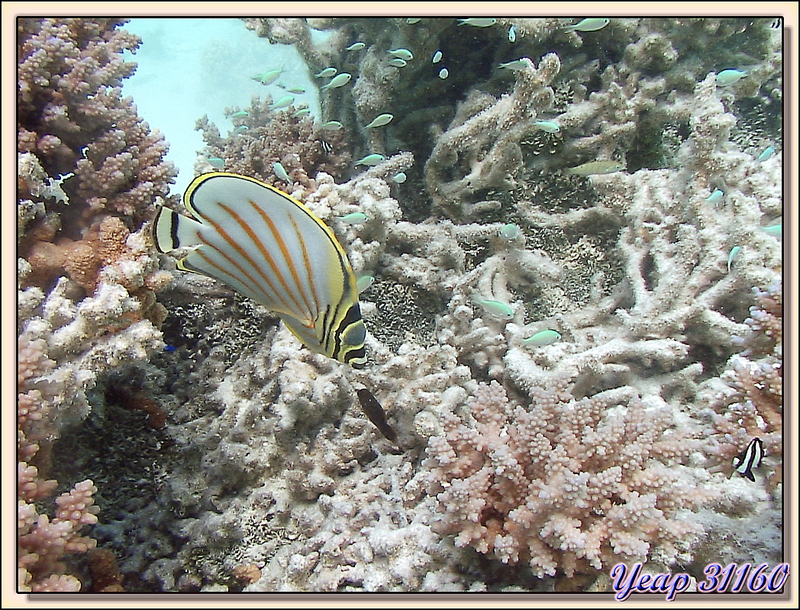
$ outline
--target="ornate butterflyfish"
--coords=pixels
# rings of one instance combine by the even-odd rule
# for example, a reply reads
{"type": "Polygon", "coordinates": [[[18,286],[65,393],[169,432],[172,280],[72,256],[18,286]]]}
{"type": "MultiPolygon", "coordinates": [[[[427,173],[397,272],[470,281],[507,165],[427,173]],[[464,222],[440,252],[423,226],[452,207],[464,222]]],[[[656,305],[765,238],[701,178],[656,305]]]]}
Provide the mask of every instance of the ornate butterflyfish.
{"type": "Polygon", "coordinates": [[[210,276],[274,311],[294,335],[309,349],[361,369],[366,363],[364,343],[366,332],[361,316],[354,274],[343,249],[330,229],[302,203],[284,192],[250,177],[226,172],[211,172],[195,178],[184,193],[183,203],[190,216],[185,216],[167,208],[159,207],[154,222],[154,239],[159,251],[166,252],[185,247],[193,247],[192,251],[178,262],[177,268],[210,276]]]}

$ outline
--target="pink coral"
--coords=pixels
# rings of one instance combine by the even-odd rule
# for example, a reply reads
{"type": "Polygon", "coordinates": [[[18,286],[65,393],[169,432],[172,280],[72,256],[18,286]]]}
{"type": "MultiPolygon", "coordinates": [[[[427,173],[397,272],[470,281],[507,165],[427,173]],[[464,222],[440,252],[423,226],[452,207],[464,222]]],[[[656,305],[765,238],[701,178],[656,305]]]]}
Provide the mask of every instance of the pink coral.
{"type": "Polygon", "coordinates": [[[17,474],[18,518],[18,567],[21,588],[33,591],[80,591],[80,582],[73,576],[64,575],[65,566],[59,561],[66,553],[83,553],[97,545],[95,540],[77,535],[82,526],[96,524],[97,518],[92,496],[97,490],[90,480],[83,481],[56,499],[57,510],[52,520],[45,514],[39,514],[34,502],[47,498],[57,486],[56,480],[43,480],[39,468],[33,461],[43,462],[39,443],[48,441],[57,433],[50,416],[50,406],[42,397],[41,391],[31,387],[42,375],[52,369],[54,362],[46,357],[44,340],[30,341],[23,335],[18,341],[20,356],[18,371],[19,386],[18,403],[18,469],[17,474]]]}
{"type": "Polygon", "coordinates": [[[267,97],[263,102],[255,98],[247,109],[248,117],[233,119],[238,128],[248,128],[240,133],[235,130],[226,137],[221,137],[218,129],[205,116],[197,122],[197,129],[202,131],[207,147],[204,152],[209,157],[224,158],[226,171],[231,171],[254,177],[280,188],[286,189],[286,183],[276,177],[272,164],[280,162],[294,182],[298,182],[311,191],[315,190],[314,178],[320,170],[337,178],[342,177],[348,169],[351,156],[346,149],[346,137],[342,129],[326,132],[309,117],[293,117],[296,107],[292,106],[282,111],[274,111],[270,109],[271,98],[267,97]]]}
{"type": "Polygon", "coordinates": [[[72,490],[59,496],[56,500],[58,507],[55,518],[51,521],[47,515],[38,515],[35,507],[20,500],[18,508],[18,569],[23,577],[20,585],[24,588],[29,587],[31,591],[80,591],[80,583],[74,576],[64,575],[65,566],[60,560],[66,553],[84,553],[96,546],[96,541],[90,538],[79,536],[78,531],[85,525],[91,525],[97,522],[97,508],[93,506],[92,495],[96,492],[96,488],[89,479],[75,485],[72,490]]]}
{"type": "Polygon", "coordinates": [[[455,534],[458,547],[470,545],[507,563],[528,560],[535,575],[587,573],[623,561],[645,560],[658,548],[661,558],[674,559],[680,546],[701,529],[691,521],[676,515],[682,509],[695,509],[710,499],[710,495],[693,487],[688,470],[680,464],[697,445],[690,432],[676,429],[671,411],[666,405],[649,406],[629,388],[618,388],[575,400],[569,392],[567,379],[563,377],[548,389],[532,388],[530,409],[509,402],[505,389],[496,382],[481,384],[466,407],[473,416],[446,414],[443,419],[444,436],[430,437],[425,465],[431,469],[429,481],[442,515],[435,527],[443,534],[455,534]]]}
{"type": "Polygon", "coordinates": [[[743,337],[737,337],[737,343],[746,349],[730,358],[728,369],[722,377],[729,385],[714,396],[712,405],[715,431],[710,437],[706,451],[721,469],[730,471],[731,460],[745,448],[753,437],[761,438],[772,466],[768,481],[770,488],[774,489],[782,480],[782,463],[783,447],[782,428],[783,414],[782,373],[783,369],[782,348],[782,282],[780,279],[765,290],[754,288],[757,304],[750,308],[750,317],[745,321],[751,332],[743,337]]]}
{"type": "Polygon", "coordinates": [[[67,185],[71,204],[81,207],[74,219],[87,219],[104,209],[133,217],[136,229],[147,218],[155,197],[168,195],[168,184],[173,182],[175,171],[172,164],[163,159],[167,146],[161,134],[152,131],[137,114],[131,99],[122,97],[120,86],[122,80],[133,73],[136,64],[123,61],[122,51],[135,51],[139,44],[139,38],[117,27],[125,21],[112,19],[41,19],[25,18],[18,21],[18,148],[20,152],[32,152],[38,156],[46,172],[52,176],[74,171],[76,177],[67,185]]]}

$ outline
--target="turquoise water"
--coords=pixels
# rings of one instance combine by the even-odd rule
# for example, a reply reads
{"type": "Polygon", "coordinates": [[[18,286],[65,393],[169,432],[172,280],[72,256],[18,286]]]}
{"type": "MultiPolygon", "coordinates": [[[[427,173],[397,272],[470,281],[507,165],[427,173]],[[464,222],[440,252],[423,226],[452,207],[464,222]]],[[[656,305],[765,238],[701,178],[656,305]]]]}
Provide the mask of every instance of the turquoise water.
{"type": "Polygon", "coordinates": [[[308,93],[297,97],[297,103],[306,102],[313,109],[318,109],[318,95],[316,87],[312,87],[307,70],[295,48],[289,45],[274,45],[247,29],[243,21],[233,18],[134,18],[123,27],[142,38],[142,43],[135,54],[125,53],[126,59],[137,62],[138,66],[133,76],[123,82],[123,93],[133,97],[140,115],[154,128],[163,132],[170,147],[167,158],[175,163],[179,173],[172,192],[181,193],[193,177],[193,166],[203,142],[200,132],[195,130],[195,121],[205,115],[223,131],[233,125],[222,113],[227,106],[248,107],[252,97],[271,93],[275,100],[282,96],[278,83],[303,86],[308,93]],[[273,85],[265,87],[249,77],[273,69],[284,69],[285,73],[273,85]]]}

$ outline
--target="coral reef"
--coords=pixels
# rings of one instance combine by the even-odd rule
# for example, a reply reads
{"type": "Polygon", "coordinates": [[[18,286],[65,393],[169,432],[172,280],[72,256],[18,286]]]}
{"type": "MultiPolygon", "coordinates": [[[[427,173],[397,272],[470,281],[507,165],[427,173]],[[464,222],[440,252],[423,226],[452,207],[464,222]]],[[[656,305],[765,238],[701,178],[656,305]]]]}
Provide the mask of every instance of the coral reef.
{"type": "MultiPolygon", "coordinates": [[[[89,194],[80,172],[114,182],[97,156],[48,152],[45,128],[21,130],[20,179],[20,431],[52,435],[54,456],[70,456],[97,487],[101,512],[91,534],[107,552],[97,558],[98,585],[134,591],[510,591],[609,590],[607,571],[617,562],[646,561],[658,570],[684,569],[699,577],[709,559],[780,561],[782,400],[781,244],[772,227],[782,215],[781,38],[768,19],[615,19],[597,32],[566,31],[573,20],[501,18],[483,28],[450,19],[360,19],[247,18],[247,26],[276,43],[296,45],[312,76],[330,66],[353,75],[345,86],[321,88],[321,116],[295,115],[299,107],[274,108],[272,94],[226,111],[235,128],[225,137],[204,117],[197,122],[205,140],[195,170],[226,169],[260,178],[300,199],[334,230],[357,275],[375,278],[360,296],[370,365],[358,371],[303,348],[270,312],[206,278],[173,272],[173,263],[155,258],[141,225],[154,198],[167,196],[164,179],[151,189],[89,194]],[[755,483],[718,472],[755,434],[763,437],[769,454],[755,483]],[[398,438],[389,442],[363,414],[355,394],[364,387],[377,398],[398,438]],[[718,73],[735,67],[744,73],[736,83],[719,84],[718,73]],[[545,345],[527,339],[545,329],[558,339],[545,345]],[[364,127],[383,112],[395,117],[381,128],[364,127]],[[348,224],[340,219],[353,211],[365,214],[364,223],[348,224]],[[351,161],[375,153],[382,157],[366,168],[351,161]],[[569,169],[599,160],[598,173],[569,169]],[[777,153],[757,159],[768,143],[777,153]],[[150,194],[131,205],[131,192],[150,194]],[[292,182],[275,173],[279,161],[292,182]],[[754,526],[753,544],[740,544],[754,526]],[[697,51],[713,39],[714,52],[697,51]],[[104,497],[105,483],[119,492],[104,497]]],[[[134,182],[147,176],[128,164],[123,148],[92,148],[134,182]]],[[[114,22],[94,37],[122,46],[114,22]]],[[[24,449],[19,461],[38,467],[39,449],[24,449]]],[[[127,70],[109,54],[115,76],[127,70]]],[[[48,21],[48,32],[72,31],[48,21]]]]}
{"type": "Polygon", "coordinates": [[[736,338],[744,350],[730,358],[726,371],[721,375],[719,382],[708,388],[706,398],[712,411],[711,417],[715,433],[709,436],[709,453],[713,463],[729,465],[734,457],[743,451],[753,437],[762,438],[772,471],[768,477],[769,488],[773,491],[782,481],[783,431],[783,350],[782,333],[783,306],[782,283],[780,279],[764,290],[754,288],[757,304],[750,307],[750,316],[745,321],[749,332],[736,338]]]}
{"type": "MultiPolygon", "coordinates": [[[[207,161],[210,157],[224,160],[224,170],[250,175],[279,188],[287,188],[283,179],[276,175],[273,164],[280,163],[294,183],[299,183],[312,192],[315,188],[313,179],[320,170],[336,177],[342,177],[352,157],[347,150],[345,133],[342,129],[329,131],[324,130],[308,116],[293,116],[298,109],[293,105],[281,110],[270,110],[271,98],[268,94],[262,101],[255,96],[246,110],[247,116],[233,118],[235,128],[225,137],[221,136],[217,127],[204,117],[197,121],[197,129],[202,131],[206,147],[203,152],[205,159],[198,163],[199,172],[212,171],[216,168],[207,161]]],[[[241,110],[230,108],[227,114],[232,115],[241,110]]]]}
{"type": "Polygon", "coordinates": [[[82,581],[66,572],[65,553],[81,554],[94,547],[95,540],[78,535],[83,526],[97,523],[96,488],[91,480],[80,481],[56,499],[58,507],[52,519],[32,502],[48,497],[59,484],[43,478],[52,470],[51,450],[63,432],[83,420],[91,408],[87,395],[101,374],[131,360],[145,359],[163,344],[158,328],[166,313],[154,295],[171,281],[171,274],[161,271],[144,226],[156,200],[165,197],[175,169],[163,159],[167,146],[158,132],[152,132],[137,114],[130,98],[121,97],[120,83],[136,66],[122,60],[122,50],[135,50],[139,40],[119,27],[121,21],[108,19],[22,19],[18,20],[18,291],[18,473],[19,587],[31,591],[80,591],[82,581]]]}
{"type": "MultiPolygon", "coordinates": [[[[557,54],[547,54],[536,68],[528,58],[521,59],[525,66],[514,70],[515,84],[511,92],[496,100],[491,96],[474,92],[466,99],[446,131],[439,137],[425,166],[426,186],[434,204],[447,209],[465,197],[469,198],[476,192],[493,188],[506,189],[513,186],[513,177],[508,170],[521,166],[522,152],[519,142],[527,136],[538,117],[552,106],[555,94],[549,86],[561,68],[557,54]],[[457,179],[448,178],[453,175],[462,176],[457,179]]],[[[459,218],[473,215],[460,209],[455,213],[459,218]]]]}
{"type": "Polygon", "coordinates": [[[671,563],[701,530],[685,515],[711,501],[715,492],[698,487],[694,473],[677,465],[697,449],[698,441],[690,437],[700,429],[689,429],[665,403],[650,399],[647,404],[625,387],[574,400],[564,377],[546,388],[531,388],[529,408],[510,403],[504,389],[495,381],[479,386],[467,404],[465,417],[446,413],[442,422],[444,436],[432,436],[427,444],[430,492],[437,494],[437,510],[444,514],[434,527],[439,533],[454,534],[457,547],[470,545],[507,563],[526,560],[536,576],[555,575],[557,568],[571,578],[575,572],[592,573],[620,562],[653,561],[671,563]]]}

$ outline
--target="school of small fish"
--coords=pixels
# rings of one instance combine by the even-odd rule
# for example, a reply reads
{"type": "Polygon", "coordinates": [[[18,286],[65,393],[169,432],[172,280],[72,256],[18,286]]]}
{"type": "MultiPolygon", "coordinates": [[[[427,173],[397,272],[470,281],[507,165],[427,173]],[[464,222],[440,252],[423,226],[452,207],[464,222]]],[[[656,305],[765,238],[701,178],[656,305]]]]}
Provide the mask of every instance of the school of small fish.
{"type": "MultiPolygon", "coordinates": [[[[294,335],[309,348],[360,369],[366,363],[364,343],[366,330],[361,319],[358,294],[370,288],[376,278],[366,275],[355,278],[344,251],[329,228],[304,205],[287,194],[250,177],[222,171],[197,176],[183,196],[187,216],[163,207],[158,209],[153,227],[156,245],[163,253],[190,245],[194,250],[178,262],[179,269],[208,275],[275,311],[294,335]],[[322,261],[336,261],[335,266],[322,261]]],[[[388,440],[398,439],[376,397],[368,389],[358,389],[357,395],[364,413],[388,440]]],[[[752,481],[764,455],[763,441],[755,437],[733,461],[734,470],[752,481]]],[[[586,177],[626,170],[625,163],[601,158],[563,169],[566,174],[586,177]]],[[[510,304],[473,294],[472,301],[494,320],[509,321],[515,317],[510,304]]],[[[313,75],[318,79],[329,79],[318,88],[323,92],[346,87],[354,76],[331,65],[313,75]]],[[[609,26],[612,19],[594,16],[563,27],[561,31],[591,34],[609,26]]],[[[523,347],[546,347],[562,340],[561,332],[546,328],[521,341],[523,347]]],[[[287,93],[270,103],[270,110],[280,110],[294,106],[295,96],[307,93],[305,87],[277,84],[287,93]]],[[[412,50],[402,47],[386,51],[386,65],[402,69],[415,59],[412,50]]],[[[731,86],[747,76],[747,71],[731,68],[716,72],[715,81],[718,87],[731,86]]],[[[458,25],[487,29],[497,24],[497,18],[475,17],[458,19],[458,25]]],[[[395,114],[383,111],[362,127],[372,131],[392,124],[395,114]]],[[[275,84],[285,70],[274,69],[249,77],[264,86],[275,84]]],[[[524,70],[533,64],[527,56],[500,63],[498,69],[511,71],[524,70]]],[[[497,232],[504,241],[519,243],[520,226],[506,223],[497,232]]],[[[370,220],[363,212],[352,212],[335,218],[341,224],[355,226],[370,220]]],[[[562,133],[558,120],[539,119],[532,126],[551,135],[562,133]]],[[[353,166],[376,166],[386,159],[382,153],[369,153],[355,162],[353,166]]],[[[279,160],[271,164],[274,177],[291,185],[293,179],[279,160]]],[[[727,272],[731,273],[743,249],[736,244],[727,255],[727,272]]],[[[322,131],[344,130],[342,122],[332,119],[317,124],[322,131]]],[[[775,155],[777,150],[770,144],[755,159],[761,164],[775,155]]],[[[368,49],[368,43],[357,39],[344,48],[349,53],[368,49]]],[[[725,194],[718,187],[704,201],[719,205],[725,194]]],[[[314,113],[307,105],[302,105],[290,115],[297,119],[314,113]]],[[[206,160],[217,171],[225,168],[225,159],[209,156],[206,160]]],[[[782,237],[782,224],[763,227],[767,234],[782,237]]],[[[387,179],[399,186],[408,179],[402,170],[387,179]]],[[[515,43],[518,35],[513,24],[506,32],[508,43],[515,43]]],[[[435,50],[429,63],[440,64],[444,58],[443,50],[435,50]]],[[[451,71],[442,65],[435,73],[440,80],[448,79],[451,71]]],[[[230,119],[246,119],[250,112],[241,109],[230,115],[230,119]]],[[[233,134],[245,133],[247,125],[234,125],[233,134]]],[[[406,18],[407,26],[419,23],[421,18],[406,18]]]]}

